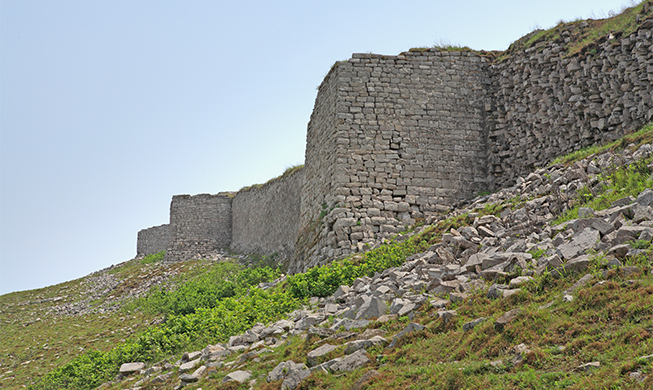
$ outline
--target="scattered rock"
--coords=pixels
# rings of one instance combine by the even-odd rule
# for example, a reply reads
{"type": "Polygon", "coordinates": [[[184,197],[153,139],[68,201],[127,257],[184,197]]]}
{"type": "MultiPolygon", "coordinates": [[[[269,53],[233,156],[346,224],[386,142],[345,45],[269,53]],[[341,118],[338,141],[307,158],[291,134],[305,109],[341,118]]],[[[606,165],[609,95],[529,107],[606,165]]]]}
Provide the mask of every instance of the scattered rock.
{"type": "Polygon", "coordinates": [[[245,383],[251,377],[251,373],[247,371],[238,370],[230,373],[223,379],[222,383],[228,383],[226,382],[236,381],[240,383],[245,383]]]}
{"type": "Polygon", "coordinates": [[[400,339],[406,335],[413,332],[418,331],[425,329],[425,326],[415,323],[410,323],[409,325],[400,332],[394,336],[392,341],[388,347],[386,348],[393,348],[400,339]]]}
{"type": "Polygon", "coordinates": [[[481,317],[467,323],[463,324],[463,330],[464,332],[468,332],[472,330],[478,325],[486,321],[488,319],[485,317],[481,317]]]}
{"type": "Polygon", "coordinates": [[[335,372],[346,372],[354,370],[363,366],[371,361],[363,350],[359,350],[344,357],[340,360],[331,366],[331,370],[335,372]]]}
{"type": "Polygon", "coordinates": [[[125,375],[129,375],[135,372],[139,372],[143,369],[145,368],[145,363],[141,362],[133,362],[131,363],[123,363],[121,366],[119,370],[120,374],[125,375]]]}
{"type": "Polygon", "coordinates": [[[494,326],[496,331],[503,331],[504,327],[509,323],[511,322],[521,313],[522,309],[521,308],[517,308],[509,311],[500,316],[496,321],[494,326]]]}

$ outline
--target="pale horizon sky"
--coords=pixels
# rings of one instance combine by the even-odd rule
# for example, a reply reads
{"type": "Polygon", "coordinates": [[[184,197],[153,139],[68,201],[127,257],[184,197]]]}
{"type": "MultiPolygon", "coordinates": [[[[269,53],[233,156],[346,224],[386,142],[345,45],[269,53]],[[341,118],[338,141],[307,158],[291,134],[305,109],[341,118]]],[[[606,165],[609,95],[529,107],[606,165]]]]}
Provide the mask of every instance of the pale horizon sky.
{"type": "Polygon", "coordinates": [[[412,48],[447,42],[480,50],[504,50],[513,42],[538,27],[550,28],[562,20],[601,18],[634,4],[623,0],[550,0],[546,2],[504,1],[275,1],[56,1],[0,0],[0,294],[62,283],[135,257],[138,230],[167,223],[172,195],[234,191],[251,184],[265,182],[291,166],[303,163],[306,131],[319,85],[333,63],[361,52],[394,55],[412,48]]]}

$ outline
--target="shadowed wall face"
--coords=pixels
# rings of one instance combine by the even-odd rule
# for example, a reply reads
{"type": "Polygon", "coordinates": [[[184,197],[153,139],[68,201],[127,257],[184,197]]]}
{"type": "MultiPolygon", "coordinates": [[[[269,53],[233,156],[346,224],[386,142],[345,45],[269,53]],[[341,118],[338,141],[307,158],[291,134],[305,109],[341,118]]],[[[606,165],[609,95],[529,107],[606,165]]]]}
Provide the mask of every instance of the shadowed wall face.
{"type": "Polygon", "coordinates": [[[349,61],[338,63],[321,84],[307,135],[306,164],[306,187],[302,194],[302,224],[296,260],[290,271],[299,272],[330,259],[363,250],[378,239],[388,237],[454,201],[488,189],[486,155],[486,112],[489,108],[489,62],[484,58],[472,52],[415,51],[395,56],[356,54],[349,61]]]}
{"type": "Polygon", "coordinates": [[[256,186],[239,191],[233,199],[232,204],[232,238],[230,249],[238,253],[269,255],[275,255],[278,261],[285,262],[294,255],[299,226],[301,194],[303,183],[303,170],[300,169],[292,173],[284,175],[260,186],[256,186]]]}

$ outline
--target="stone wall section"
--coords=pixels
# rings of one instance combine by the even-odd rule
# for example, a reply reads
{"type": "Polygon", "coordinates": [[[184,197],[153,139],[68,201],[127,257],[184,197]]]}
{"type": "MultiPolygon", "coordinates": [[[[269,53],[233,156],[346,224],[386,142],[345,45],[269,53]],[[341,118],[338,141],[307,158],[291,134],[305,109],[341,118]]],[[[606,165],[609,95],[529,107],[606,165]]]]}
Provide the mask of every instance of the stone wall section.
{"type": "Polygon", "coordinates": [[[230,249],[235,252],[245,254],[275,255],[278,261],[285,262],[294,256],[296,240],[298,236],[302,186],[303,188],[303,169],[298,169],[289,174],[285,174],[262,185],[240,190],[232,200],[232,238],[230,249]]]}
{"type": "Polygon", "coordinates": [[[299,173],[235,194],[173,196],[166,261],[175,261],[199,257],[231,247],[233,251],[291,257],[287,268],[291,274],[363,250],[464,198],[512,183],[515,179],[561,155],[589,145],[615,139],[653,120],[653,19],[642,21],[637,31],[629,36],[609,35],[573,55],[565,55],[565,45],[577,29],[589,28],[587,21],[558,26],[560,38],[539,43],[529,49],[510,49],[498,61],[472,51],[415,50],[393,56],[354,54],[351,59],[335,64],[320,85],[307,131],[305,165],[299,173]]]}
{"type": "Polygon", "coordinates": [[[344,137],[340,137],[339,123],[343,120],[338,114],[340,109],[337,104],[342,104],[338,98],[340,81],[338,63],[331,69],[319,87],[314,107],[307,129],[305,160],[303,171],[303,186],[301,192],[301,199],[299,233],[296,244],[296,250],[292,260],[289,264],[289,273],[301,272],[308,263],[305,259],[315,259],[320,252],[326,245],[325,239],[330,227],[325,224],[325,219],[327,212],[335,207],[336,172],[343,174],[338,168],[337,147],[344,137]]]}
{"type": "Polygon", "coordinates": [[[173,196],[170,209],[170,241],[163,261],[173,262],[201,258],[211,258],[217,253],[229,247],[232,237],[232,202],[233,194],[224,193],[216,195],[204,194],[191,196],[187,195],[181,195],[173,196]]]}
{"type": "Polygon", "coordinates": [[[454,201],[487,189],[485,113],[488,107],[489,61],[473,52],[443,52],[436,50],[405,52],[397,56],[384,56],[369,54],[354,54],[351,60],[336,64],[320,87],[313,115],[308,127],[306,157],[307,185],[315,185],[303,193],[303,232],[310,233],[299,239],[307,242],[308,250],[298,252],[291,271],[299,272],[330,259],[364,250],[381,238],[388,237],[454,201]]]}
{"type": "Polygon", "coordinates": [[[139,230],[137,238],[137,257],[142,257],[150,254],[154,254],[166,250],[169,243],[170,231],[168,223],[161,225],[139,230]]]}
{"type": "Polygon", "coordinates": [[[576,55],[565,58],[563,51],[564,39],[579,29],[589,28],[586,21],[560,26],[561,40],[543,41],[528,49],[510,53],[506,60],[492,65],[494,111],[492,115],[489,137],[490,164],[496,188],[511,183],[519,176],[549,162],[556,157],[596,143],[607,142],[639,128],[653,118],[653,54],[652,35],[653,21],[649,19],[642,23],[636,32],[628,36],[606,36],[576,55]]]}

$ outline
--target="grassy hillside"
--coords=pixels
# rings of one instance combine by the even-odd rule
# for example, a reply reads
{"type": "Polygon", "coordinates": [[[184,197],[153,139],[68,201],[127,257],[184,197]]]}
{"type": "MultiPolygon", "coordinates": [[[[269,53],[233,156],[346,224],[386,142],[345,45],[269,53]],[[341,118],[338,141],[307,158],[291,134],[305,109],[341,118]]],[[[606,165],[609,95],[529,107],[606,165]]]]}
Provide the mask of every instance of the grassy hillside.
{"type": "Polygon", "coordinates": [[[164,265],[159,262],[151,262],[151,258],[126,262],[96,274],[107,274],[116,279],[115,288],[93,294],[98,284],[97,275],[93,275],[64,283],[39,289],[12,293],[0,296],[0,324],[2,344],[0,359],[0,387],[14,388],[35,383],[50,370],[68,363],[79,355],[91,350],[108,351],[117,344],[142,331],[161,318],[157,314],[121,308],[117,310],[104,309],[113,306],[113,302],[135,290],[146,281],[159,276],[167,276],[172,283],[181,281],[178,275],[191,276],[200,274],[208,268],[209,262],[196,261],[164,265]],[[90,312],[76,315],[57,314],[56,309],[63,307],[85,309],[90,312]]]}

